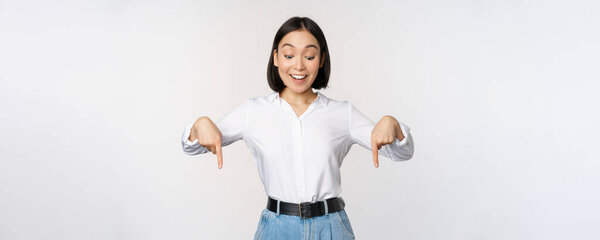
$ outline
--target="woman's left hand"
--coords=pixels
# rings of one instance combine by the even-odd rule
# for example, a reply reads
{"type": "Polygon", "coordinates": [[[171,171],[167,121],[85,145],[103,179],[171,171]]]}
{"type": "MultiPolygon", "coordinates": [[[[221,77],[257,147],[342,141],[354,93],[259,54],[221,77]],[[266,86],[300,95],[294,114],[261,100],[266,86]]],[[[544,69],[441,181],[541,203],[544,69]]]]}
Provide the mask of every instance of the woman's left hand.
{"type": "Polygon", "coordinates": [[[386,115],[379,120],[374,127],[371,134],[371,144],[373,156],[373,161],[376,168],[378,168],[379,164],[378,157],[378,150],[383,146],[394,142],[397,137],[401,141],[404,137],[402,132],[398,121],[393,117],[389,115],[386,115]]]}

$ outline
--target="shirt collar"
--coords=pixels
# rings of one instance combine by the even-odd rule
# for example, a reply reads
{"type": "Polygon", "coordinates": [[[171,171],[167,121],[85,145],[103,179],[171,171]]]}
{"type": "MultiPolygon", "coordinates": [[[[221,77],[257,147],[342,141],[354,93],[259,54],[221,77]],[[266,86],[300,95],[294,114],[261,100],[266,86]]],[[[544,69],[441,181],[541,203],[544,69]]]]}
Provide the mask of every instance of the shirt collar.
{"type": "MultiPolygon", "coordinates": [[[[329,100],[325,95],[318,91],[316,91],[317,95],[317,97],[314,101],[314,104],[317,105],[327,105],[327,104],[329,100]]],[[[281,104],[281,99],[278,92],[275,91],[271,93],[266,97],[268,101],[274,104],[281,104]]]]}

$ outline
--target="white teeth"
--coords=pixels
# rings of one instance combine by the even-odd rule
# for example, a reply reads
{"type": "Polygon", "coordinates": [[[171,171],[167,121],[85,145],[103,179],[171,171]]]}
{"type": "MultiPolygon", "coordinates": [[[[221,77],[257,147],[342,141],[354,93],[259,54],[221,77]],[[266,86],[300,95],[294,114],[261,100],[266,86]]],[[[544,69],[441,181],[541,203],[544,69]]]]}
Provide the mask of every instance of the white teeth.
{"type": "Polygon", "coordinates": [[[303,75],[295,75],[289,74],[294,78],[300,80],[306,78],[307,75],[301,76],[303,75]]]}

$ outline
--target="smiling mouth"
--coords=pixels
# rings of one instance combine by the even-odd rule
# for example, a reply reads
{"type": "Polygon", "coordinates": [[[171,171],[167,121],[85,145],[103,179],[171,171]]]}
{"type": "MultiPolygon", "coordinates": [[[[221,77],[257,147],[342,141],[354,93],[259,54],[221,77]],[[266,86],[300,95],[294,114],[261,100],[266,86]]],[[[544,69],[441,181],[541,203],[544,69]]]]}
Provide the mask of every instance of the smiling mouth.
{"type": "Polygon", "coordinates": [[[308,76],[306,75],[298,75],[290,74],[291,77],[297,80],[302,80],[306,78],[308,76]]]}

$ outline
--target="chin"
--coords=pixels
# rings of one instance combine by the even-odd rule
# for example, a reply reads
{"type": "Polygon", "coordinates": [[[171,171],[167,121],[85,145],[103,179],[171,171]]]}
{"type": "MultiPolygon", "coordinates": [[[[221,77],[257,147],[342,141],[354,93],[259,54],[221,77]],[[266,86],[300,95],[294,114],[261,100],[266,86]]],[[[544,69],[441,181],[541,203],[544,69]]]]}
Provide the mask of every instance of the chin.
{"type": "Polygon", "coordinates": [[[290,90],[295,93],[302,93],[306,91],[311,90],[311,89],[310,85],[309,87],[302,87],[296,86],[294,87],[286,87],[290,90]]]}

